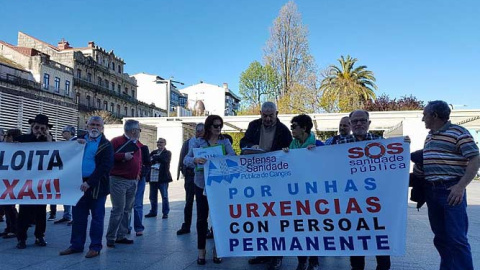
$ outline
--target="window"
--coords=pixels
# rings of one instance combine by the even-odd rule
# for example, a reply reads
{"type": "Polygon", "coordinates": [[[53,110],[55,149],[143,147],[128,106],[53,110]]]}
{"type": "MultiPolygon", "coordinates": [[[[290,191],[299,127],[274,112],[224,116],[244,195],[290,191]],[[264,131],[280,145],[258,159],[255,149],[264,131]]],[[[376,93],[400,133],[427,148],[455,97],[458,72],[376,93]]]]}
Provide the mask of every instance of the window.
{"type": "MultiPolygon", "coordinates": [[[[117,85],[117,89],[119,96],[121,93],[121,85],[119,85],[121,84],[117,85]]],[[[121,111],[117,112],[120,113],[120,112],[121,111]]]]}
{"type": "Polygon", "coordinates": [[[101,86],[102,86],[102,83],[103,81],[101,77],[98,77],[98,85],[101,86]]]}
{"type": "Polygon", "coordinates": [[[119,64],[118,69],[118,73],[121,73],[121,66],[119,64]]]}
{"type": "Polygon", "coordinates": [[[75,104],[78,104],[80,99],[80,93],[77,93],[75,101],[75,104]]]}
{"type": "Polygon", "coordinates": [[[105,88],[107,88],[107,90],[110,86],[109,81],[105,79],[105,88]]]}
{"type": "Polygon", "coordinates": [[[112,62],[112,70],[116,71],[115,70],[115,64],[116,63],[112,62]]]}
{"type": "Polygon", "coordinates": [[[129,90],[126,86],[125,88],[125,92],[124,92],[127,96],[129,91],[129,90]]]}
{"type": "Polygon", "coordinates": [[[121,112],[121,108],[119,104],[117,104],[117,113],[119,116],[121,112]]]}
{"type": "Polygon", "coordinates": [[[66,80],[65,83],[65,94],[66,96],[70,96],[70,81],[66,80]]]}
{"type": "Polygon", "coordinates": [[[132,98],[135,98],[135,90],[132,89],[131,91],[132,93],[132,98]]]}
{"type": "Polygon", "coordinates": [[[81,79],[82,71],[79,69],[77,69],[77,78],[81,79]]]}
{"type": "Polygon", "coordinates": [[[54,89],[56,93],[59,93],[60,89],[60,78],[56,77],[55,78],[55,87],[54,89]]]}
{"type": "Polygon", "coordinates": [[[92,82],[92,75],[93,74],[89,73],[87,75],[87,80],[88,82],[92,82]]]}
{"type": "Polygon", "coordinates": [[[91,98],[88,94],[86,98],[87,102],[87,107],[90,108],[91,106],[91,98]]]}
{"type": "Polygon", "coordinates": [[[45,73],[44,76],[44,82],[43,86],[45,90],[48,90],[49,88],[49,74],[45,73]]]}
{"type": "Polygon", "coordinates": [[[134,117],[135,115],[135,109],[132,108],[131,111],[131,116],[134,117]]]}
{"type": "Polygon", "coordinates": [[[108,102],[106,101],[104,101],[104,110],[108,111],[108,102]]]}
{"type": "Polygon", "coordinates": [[[99,109],[101,109],[101,100],[99,99],[97,99],[97,106],[95,106],[99,109]]]}
{"type": "Polygon", "coordinates": [[[110,110],[112,114],[114,111],[114,103],[111,103],[110,110]]]}
{"type": "Polygon", "coordinates": [[[111,90],[114,91],[115,91],[115,83],[113,82],[111,82],[111,90]]]}
{"type": "Polygon", "coordinates": [[[124,107],[124,116],[128,116],[128,107],[124,107]]]}

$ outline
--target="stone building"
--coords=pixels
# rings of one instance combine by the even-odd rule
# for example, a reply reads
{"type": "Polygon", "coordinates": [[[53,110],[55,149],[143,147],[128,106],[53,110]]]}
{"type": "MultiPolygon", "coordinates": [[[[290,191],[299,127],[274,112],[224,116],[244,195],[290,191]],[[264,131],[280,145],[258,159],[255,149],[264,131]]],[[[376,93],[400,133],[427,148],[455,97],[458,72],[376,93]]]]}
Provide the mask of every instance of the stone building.
{"type": "Polygon", "coordinates": [[[62,40],[55,46],[40,40],[19,31],[18,36],[18,47],[31,48],[49,56],[51,60],[55,61],[69,67],[73,70],[73,82],[74,102],[78,105],[79,115],[78,127],[83,128],[89,112],[97,110],[102,110],[107,111],[119,119],[125,117],[148,117],[155,116],[161,110],[155,106],[137,100],[137,82],[135,78],[130,76],[124,72],[125,61],[114,54],[113,50],[108,51],[96,45],[93,41],[88,43],[87,47],[71,47],[68,41],[62,40]]]}

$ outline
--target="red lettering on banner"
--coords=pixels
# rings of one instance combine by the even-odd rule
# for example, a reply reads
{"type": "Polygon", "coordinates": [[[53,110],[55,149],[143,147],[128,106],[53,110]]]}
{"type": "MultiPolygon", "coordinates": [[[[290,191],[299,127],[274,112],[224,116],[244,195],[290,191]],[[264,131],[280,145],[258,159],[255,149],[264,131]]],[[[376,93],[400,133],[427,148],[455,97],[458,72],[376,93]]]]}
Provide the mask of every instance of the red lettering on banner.
{"type": "Polygon", "coordinates": [[[33,191],[32,182],[32,180],[26,180],[25,183],[19,191],[17,199],[22,199],[25,197],[30,197],[30,199],[36,199],[36,197],[33,191]]]}
{"type": "Polygon", "coordinates": [[[370,206],[371,207],[367,207],[367,211],[368,211],[371,213],[376,213],[380,211],[381,209],[381,204],[379,203],[377,203],[381,200],[377,197],[370,197],[366,199],[366,204],[370,206]]]}
{"type": "Polygon", "coordinates": [[[60,199],[61,197],[60,186],[59,179],[55,179],[53,180],[54,182],[54,187],[56,192],[55,195],[55,199],[60,199]]]}
{"type": "Polygon", "coordinates": [[[291,205],[291,201],[281,201],[280,204],[281,216],[292,216],[291,205]]]}
{"type": "Polygon", "coordinates": [[[317,212],[317,213],[322,214],[328,214],[330,210],[328,208],[322,209],[321,208],[321,204],[323,204],[328,205],[328,201],[324,199],[320,199],[315,202],[315,208],[317,212]]]}
{"type": "Polygon", "coordinates": [[[0,195],[0,199],[5,199],[8,194],[10,197],[10,199],[16,199],[16,197],[13,191],[13,190],[18,183],[19,181],[19,179],[14,179],[10,185],[10,182],[7,180],[9,179],[3,179],[3,182],[5,186],[5,190],[1,196],[0,195]]]}
{"type": "Polygon", "coordinates": [[[265,211],[263,215],[264,217],[269,215],[274,216],[276,216],[276,214],[273,209],[273,208],[275,204],[275,202],[271,202],[267,204],[268,203],[263,202],[262,204],[264,205],[265,209],[265,211]]]}
{"type": "Polygon", "coordinates": [[[47,196],[46,194],[46,199],[52,199],[51,186],[51,181],[52,180],[48,179],[47,178],[45,186],[46,188],[47,196]]]}
{"type": "Polygon", "coordinates": [[[43,197],[43,193],[42,189],[44,180],[42,179],[41,181],[40,179],[37,185],[38,197],[38,199],[43,199],[44,195],[43,197]]]}
{"type": "Polygon", "coordinates": [[[350,198],[348,202],[348,205],[346,210],[346,214],[350,214],[353,210],[354,211],[358,213],[362,213],[362,211],[356,199],[354,198],[350,198]]]}
{"type": "Polygon", "coordinates": [[[334,199],[335,212],[336,214],[340,214],[341,212],[340,206],[340,202],[339,199],[334,199]]]}
{"type": "Polygon", "coordinates": [[[229,205],[229,209],[230,215],[232,218],[240,218],[242,213],[241,209],[241,205],[239,204],[236,205],[237,211],[237,212],[235,215],[233,205],[229,205]]]}
{"type": "Polygon", "coordinates": [[[247,216],[249,217],[252,217],[252,215],[256,217],[259,217],[258,210],[258,204],[254,203],[249,203],[247,204],[246,205],[247,216]]]}

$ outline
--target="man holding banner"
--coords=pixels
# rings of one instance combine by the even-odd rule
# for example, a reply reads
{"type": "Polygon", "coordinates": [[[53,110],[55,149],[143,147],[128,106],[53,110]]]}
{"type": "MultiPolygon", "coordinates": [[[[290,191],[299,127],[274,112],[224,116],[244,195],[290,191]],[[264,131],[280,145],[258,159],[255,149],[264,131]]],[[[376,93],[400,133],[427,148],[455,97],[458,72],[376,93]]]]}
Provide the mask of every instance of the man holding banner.
{"type": "MultiPolygon", "coordinates": [[[[350,126],[353,133],[337,140],[337,144],[350,143],[360,141],[367,141],[374,140],[383,139],[382,137],[369,132],[368,132],[370,123],[368,111],[362,110],[356,110],[350,113],[349,118],[350,126]]],[[[352,270],[361,270],[365,269],[365,256],[351,256],[350,259],[352,270]]],[[[390,256],[376,256],[377,264],[377,270],[386,270],[390,269],[391,265],[390,256]]]]}
{"type": "Polygon", "coordinates": [[[82,174],[83,182],[79,187],[84,194],[79,201],[73,208],[73,214],[74,220],[72,228],[71,241],[70,239],[71,246],[65,250],[60,252],[60,255],[68,255],[83,252],[86,239],[86,233],[88,222],[88,217],[91,212],[92,217],[90,225],[90,233],[91,243],[86,258],[92,258],[98,256],[102,247],[102,239],[104,226],[105,208],[106,197],[109,192],[109,173],[113,165],[113,147],[103,134],[104,123],[102,118],[98,116],[92,116],[87,123],[87,134],[82,138],[77,139],[79,143],[85,144],[82,166],[82,174]]]}

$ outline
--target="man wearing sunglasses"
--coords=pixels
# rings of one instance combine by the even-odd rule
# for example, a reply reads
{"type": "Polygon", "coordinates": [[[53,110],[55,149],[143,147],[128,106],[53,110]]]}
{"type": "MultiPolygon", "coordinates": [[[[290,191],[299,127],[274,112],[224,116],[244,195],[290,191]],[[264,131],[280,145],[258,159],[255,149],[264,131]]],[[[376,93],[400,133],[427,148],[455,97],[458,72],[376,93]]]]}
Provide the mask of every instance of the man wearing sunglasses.
{"type": "MultiPolygon", "coordinates": [[[[288,148],[293,139],[290,131],[287,126],[280,122],[277,117],[278,113],[276,105],[272,102],[266,102],[262,104],[260,113],[262,118],[250,122],[244,137],[240,141],[240,147],[244,149],[243,154],[248,153],[249,150],[244,148],[256,149],[260,149],[267,152],[281,150],[284,148],[288,148]]],[[[257,257],[253,258],[248,261],[249,264],[258,264],[269,263],[267,269],[276,270],[281,268],[283,257],[278,256],[270,257],[262,256],[264,257],[257,257]]]]}
{"type": "MultiPolygon", "coordinates": [[[[39,246],[46,246],[47,244],[44,238],[46,227],[46,205],[20,205],[17,223],[17,237],[18,241],[17,246],[18,249],[26,249],[27,231],[33,217],[35,223],[35,230],[34,234],[36,238],[35,244],[39,246]]],[[[53,126],[49,124],[49,120],[47,116],[39,113],[34,119],[29,119],[28,123],[31,125],[31,133],[17,137],[17,141],[22,143],[25,142],[52,142],[53,140],[50,130],[53,126]]]]}

